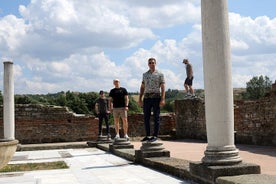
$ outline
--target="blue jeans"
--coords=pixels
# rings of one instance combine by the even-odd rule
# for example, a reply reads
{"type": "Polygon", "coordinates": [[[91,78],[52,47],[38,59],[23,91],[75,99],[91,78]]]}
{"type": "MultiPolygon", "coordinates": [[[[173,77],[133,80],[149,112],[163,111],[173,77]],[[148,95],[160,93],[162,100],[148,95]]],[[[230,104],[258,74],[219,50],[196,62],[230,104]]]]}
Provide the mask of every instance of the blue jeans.
{"type": "Polygon", "coordinates": [[[160,102],[161,98],[144,98],[143,106],[144,118],[144,127],[145,125],[146,136],[150,136],[150,125],[151,109],[153,109],[154,121],[154,131],[153,136],[159,137],[158,136],[160,125],[160,102]]]}

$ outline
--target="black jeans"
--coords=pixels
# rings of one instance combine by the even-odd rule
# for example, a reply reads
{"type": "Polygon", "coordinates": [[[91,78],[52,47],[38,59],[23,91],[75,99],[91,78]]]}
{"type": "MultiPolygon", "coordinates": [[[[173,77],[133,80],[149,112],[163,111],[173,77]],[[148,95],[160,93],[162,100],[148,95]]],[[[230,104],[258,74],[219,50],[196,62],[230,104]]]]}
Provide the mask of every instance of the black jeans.
{"type": "Polygon", "coordinates": [[[150,125],[151,109],[153,109],[154,121],[154,131],[153,136],[159,137],[158,136],[160,125],[160,102],[161,98],[144,98],[143,106],[144,118],[144,123],[146,134],[146,136],[150,136],[150,125]]]}
{"type": "Polygon", "coordinates": [[[98,113],[99,123],[99,135],[103,134],[102,133],[102,123],[104,119],[106,126],[107,136],[109,133],[109,121],[108,123],[109,115],[106,113],[100,113],[99,115],[98,113]]]}

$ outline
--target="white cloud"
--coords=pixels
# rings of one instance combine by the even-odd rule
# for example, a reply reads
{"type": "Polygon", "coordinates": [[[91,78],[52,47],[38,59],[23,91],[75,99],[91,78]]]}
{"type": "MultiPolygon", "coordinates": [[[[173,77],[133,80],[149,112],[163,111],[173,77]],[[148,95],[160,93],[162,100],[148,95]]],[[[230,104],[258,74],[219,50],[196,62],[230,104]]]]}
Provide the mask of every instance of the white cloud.
{"type": "Polygon", "coordinates": [[[243,17],[238,14],[230,13],[229,20],[230,18],[230,27],[232,42],[232,49],[234,54],[239,54],[243,55],[252,54],[269,54],[275,52],[276,42],[276,18],[272,19],[265,16],[261,16],[254,19],[250,17],[243,17]]]}
{"type": "Polygon", "coordinates": [[[19,19],[17,18],[13,15],[9,15],[1,19],[0,20],[0,47],[1,49],[0,54],[6,56],[7,56],[11,55],[11,51],[13,53],[16,49],[18,47],[21,45],[21,38],[25,36],[26,34],[25,30],[27,27],[23,19],[19,19]]]}
{"type": "MultiPolygon", "coordinates": [[[[0,18],[0,51],[1,57],[11,57],[15,64],[16,93],[44,93],[70,90],[75,91],[96,91],[103,90],[108,91],[113,87],[112,80],[119,77],[122,85],[130,91],[139,91],[143,71],[148,71],[147,60],[151,56],[157,58],[157,69],[163,72],[166,78],[167,88],[183,90],[183,82],[185,78],[185,67],[182,63],[183,58],[189,58],[193,65],[195,72],[194,88],[203,88],[203,64],[201,42],[200,3],[196,0],[148,1],[144,0],[140,1],[104,0],[100,1],[92,0],[81,1],[69,0],[45,0],[37,1],[33,0],[28,6],[20,6],[21,19],[11,15],[0,18]]],[[[267,75],[273,82],[276,77],[275,51],[276,37],[276,19],[260,16],[253,19],[249,17],[244,17],[236,13],[229,13],[230,23],[233,75],[233,87],[245,87],[245,83],[255,75],[267,75]]]]}

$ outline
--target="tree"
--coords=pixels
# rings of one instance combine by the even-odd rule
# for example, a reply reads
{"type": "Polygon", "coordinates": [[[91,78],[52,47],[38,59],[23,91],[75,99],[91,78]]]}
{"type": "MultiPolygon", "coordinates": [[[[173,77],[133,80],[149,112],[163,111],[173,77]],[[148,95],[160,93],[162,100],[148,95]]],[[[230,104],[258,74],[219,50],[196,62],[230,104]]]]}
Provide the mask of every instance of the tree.
{"type": "Polygon", "coordinates": [[[16,95],[15,98],[15,104],[31,104],[31,103],[35,101],[33,100],[28,96],[26,95],[16,95]]]}
{"type": "Polygon", "coordinates": [[[243,95],[244,98],[247,99],[258,99],[265,96],[265,94],[271,90],[272,81],[266,76],[264,78],[262,75],[258,77],[257,76],[253,77],[250,81],[246,83],[246,91],[243,95]]]}
{"type": "Polygon", "coordinates": [[[0,91],[0,105],[3,105],[3,98],[2,91],[0,91]]]}

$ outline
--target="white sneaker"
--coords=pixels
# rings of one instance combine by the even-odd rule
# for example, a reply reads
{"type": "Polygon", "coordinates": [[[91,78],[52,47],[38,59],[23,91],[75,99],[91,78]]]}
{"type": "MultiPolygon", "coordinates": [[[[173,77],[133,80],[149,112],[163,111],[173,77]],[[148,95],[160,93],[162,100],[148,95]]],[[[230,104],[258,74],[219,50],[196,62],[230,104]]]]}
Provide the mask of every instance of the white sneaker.
{"type": "Polygon", "coordinates": [[[123,137],[128,140],[129,140],[129,136],[127,134],[123,137]]]}
{"type": "Polygon", "coordinates": [[[117,134],[114,139],[119,139],[120,138],[119,134],[117,134]]]}
{"type": "Polygon", "coordinates": [[[192,95],[189,93],[187,93],[183,96],[186,97],[190,97],[192,95]]]}

